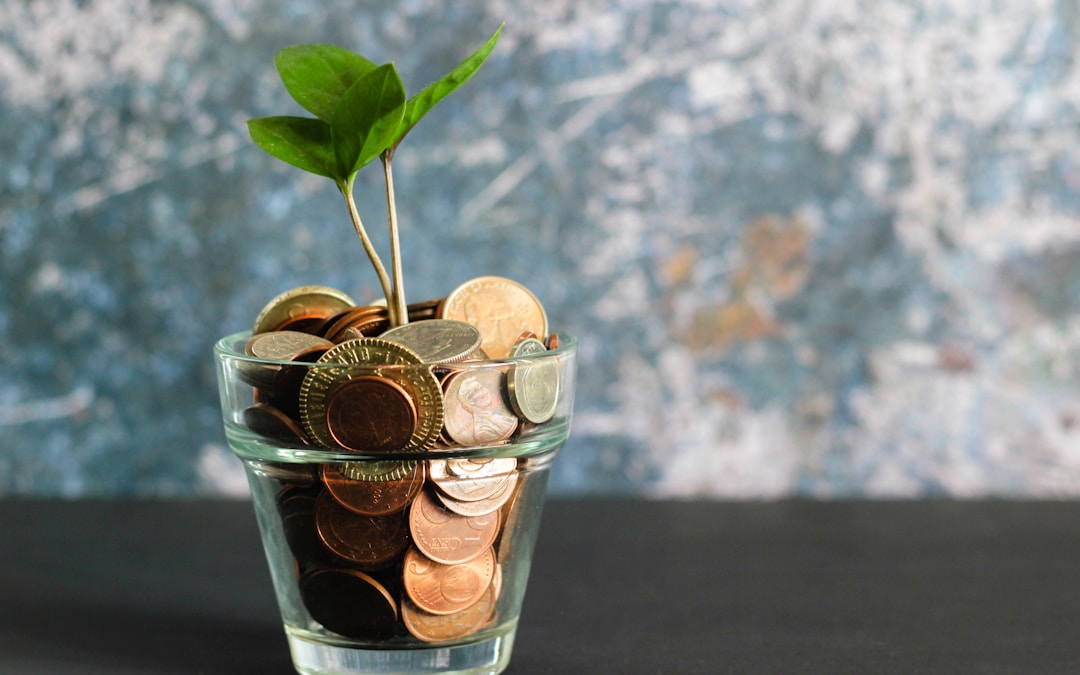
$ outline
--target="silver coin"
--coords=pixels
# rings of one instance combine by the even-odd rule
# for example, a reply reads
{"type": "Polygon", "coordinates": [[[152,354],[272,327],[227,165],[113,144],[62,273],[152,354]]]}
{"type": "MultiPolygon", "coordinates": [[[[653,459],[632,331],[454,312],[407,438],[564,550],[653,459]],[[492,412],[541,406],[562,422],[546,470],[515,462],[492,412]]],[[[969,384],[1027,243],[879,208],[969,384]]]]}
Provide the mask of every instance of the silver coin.
{"type": "Polygon", "coordinates": [[[425,363],[450,363],[464,360],[481,346],[481,332],[473,325],[459,321],[447,319],[430,319],[411,322],[385,331],[380,337],[408,347],[421,356],[425,363]]]}
{"type": "MultiPolygon", "coordinates": [[[[537,423],[545,422],[554,416],[558,401],[560,386],[559,364],[556,359],[540,357],[524,362],[515,363],[510,372],[507,385],[511,406],[517,415],[528,422],[537,423]]],[[[548,351],[542,342],[534,338],[528,338],[518,342],[511,347],[510,358],[534,356],[548,351]]]]}

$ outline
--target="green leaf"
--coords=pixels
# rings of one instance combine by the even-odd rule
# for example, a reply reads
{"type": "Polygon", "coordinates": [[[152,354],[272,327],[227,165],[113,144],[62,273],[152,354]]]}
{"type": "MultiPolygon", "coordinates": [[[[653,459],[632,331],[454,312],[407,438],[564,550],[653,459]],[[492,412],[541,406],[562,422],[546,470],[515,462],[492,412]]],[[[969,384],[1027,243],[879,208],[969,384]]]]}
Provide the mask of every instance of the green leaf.
{"type": "Polygon", "coordinates": [[[400,124],[405,107],[406,96],[403,84],[393,64],[384,64],[364,75],[346,92],[334,114],[331,126],[338,170],[341,175],[350,177],[359,169],[377,157],[387,148],[400,124]]]}
{"type": "Polygon", "coordinates": [[[490,38],[477,50],[451,71],[438,80],[430,84],[407,101],[403,119],[389,147],[395,148],[410,130],[439,102],[466,82],[481,66],[495,47],[505,24],[502,24],[490,38]]]}
{"type": "Polygon", "coordinates": [[[361,77],[376,68],[376,64],[363,57],[348,50],[332,45],[313,44],[287,47],[276,53],[274,61],[283,83],[290,94],[301,106],[327,123],[332,123],[333,115],[346,91],[361,77]]]}
{"type": "Polygon", "coordinates": [[[316,174],[338,180],[340,176],[337,167],[330,125],[321,120],[301,117],[277,116],[252,119],[248,121],[249,134],[256,145],[271,155],[294,166],[316,174]]]}

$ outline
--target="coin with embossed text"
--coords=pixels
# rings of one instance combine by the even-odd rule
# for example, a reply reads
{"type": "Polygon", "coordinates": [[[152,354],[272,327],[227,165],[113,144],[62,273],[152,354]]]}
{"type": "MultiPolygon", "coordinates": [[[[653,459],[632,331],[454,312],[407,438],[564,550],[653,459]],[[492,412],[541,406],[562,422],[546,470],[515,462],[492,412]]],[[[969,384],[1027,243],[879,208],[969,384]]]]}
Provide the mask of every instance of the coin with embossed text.
{"type": "Polygon", "coordinates": [[[481,348],[489,358],[500,359],[508,355],[510,347],[524,331],[540,335],[547,335],[547,318],[541,303],[526,287],[512,280],[494,276],[486,276],[473,279],[460,285],[447,296],[439,307],[438,317],[470,323],[479,329],[482,336],[481,348]]]}
{"type": "Polygon", "coordinates": [[[463,466],[479,467],[468,473],[457,467],[461,466],[461,459],[434,459],[429,461],[429,478],[438,490],[456,500],[463,501],[477,501],[487,499],[496,493],[506,483],[516,466],[516,460],[512,458],[500,458],[486,463],[475,463],[463,466]]]}
{"type": "Polygon", "coordinates": [[[485,515],[501,508],[510,498],[514,491],[518,478],[516,472],[500,477],[496,476],[477,480],[498,481],[496,490],[490,494],[480,499],[461,500],[453,497],[441,486],[436,495],[443,506],[457,514],[470,517],[476,517],[485,515]]]}
{"type": "Polygon", "coordinates": [[[424,611],[432,614],[445,615],[459,612],[479,601],[490,588],[495,572],[495,558],[491,547],[484,550],[480,556],[464,563],[446,564],[431,560],[415,547],[411,547],[405,555],[403,567],[403,584],[410,600],[424,611]]]}
{"type": "Polygon", "coordinates": [[[492,545],[499,532],[500,516],[498,511],[475,517],[462,516],[445,508],[423,490],[414,500],[409,510],[409,529],[415,544],[425,556],[437,562],[451,564],[466,562],[479,556],[492,545]]]}
{"type": "Polygon", "coordinates": [[[493,615],[498,594],[493,582],[479,600],[473,603],[466,608],[450,614],[433,614],[420,609],[407,595],[402,599],[401,614],[404,625],[413,636],[425,642],[435,642],[459,639],[473,634],[485,626],[493,615]]]}
{"type": "MultiPolygon", "coordinates": [[[[443,417],[443,399],[439,382],[429,367],[422,364],[418,355],[402,345],[379,338],[363,338],[344,342],[327,351],[318,361],[316,367],[309,368],[299,391],[299,412],[304,428],[315,442],[325,447],[344,447],[331,430],[328,406],[337,389],[354,378],[367,377],[384,378],[398,388],[392,391],[384,386],[383,391],[392,399],[394,393],[406,392],[416,409],[416,422],[411,434],[401,446],[392,448],[387,443],[379,442],[382,450],[418,451],[426,449],[435,442],[441,430],[443,417]]],[[[376,434],[394,434],[392,430],[383,429],[372,432],[376,434]]],[[[371,424],[379,424],[372,417],[371,424]]],[[[369,379],[364,386],[372,385],[369,379]]],[[[343,415],[349,409],[342,408],[343,415]]]]}
{"type": "Polygon", "coordinates": [[[425,321],[415,321],[386,330],[381,337],[409,347],[419,355],[425,363],[450,363],[463,360],[471,355],[481,345],[481,337],[479,329],[470,324],[449,319],[433,319],[425,321]]]}
{"type": "Polygon", "coordinates": [[[446,434],[457,443],[466,446],[487,445],[503,441],[511,437],[518,426],[518,418],[504,400],[505,373],[495,368],[477,368],[453,373],[444,382],[444,421],[446,434]]]}

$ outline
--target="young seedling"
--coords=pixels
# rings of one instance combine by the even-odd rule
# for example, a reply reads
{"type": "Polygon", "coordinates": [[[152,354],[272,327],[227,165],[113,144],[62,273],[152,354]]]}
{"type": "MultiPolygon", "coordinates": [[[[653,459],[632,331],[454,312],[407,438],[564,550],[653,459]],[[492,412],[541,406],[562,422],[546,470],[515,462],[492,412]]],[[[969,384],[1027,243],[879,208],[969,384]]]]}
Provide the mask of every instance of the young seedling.
{"type": "Polygon", "coordinates": [[[407,133],[440,101],[470,79],[492,52],[502,31],[502,25],[482,46],[442,77],[407,99],[404,85],[393,63],[378,65],[360,55],[338,46],[321,44],[299,45],[281,49],[275,56],[275,65],[289,94],[314,117],[276,116],[248,120],[249,133],[254,142],[267,153],[296,167],[331,179],[344,197],[352,223],[385,294],[391,325],[397,326],[408,322],[404,288],[392,167],[393,154],[407,133]],[[353,185],[358,171],[378,158],[382,161],[390,238],[391,272],[387,272],[364,227],[354,199],[353,185]]]}

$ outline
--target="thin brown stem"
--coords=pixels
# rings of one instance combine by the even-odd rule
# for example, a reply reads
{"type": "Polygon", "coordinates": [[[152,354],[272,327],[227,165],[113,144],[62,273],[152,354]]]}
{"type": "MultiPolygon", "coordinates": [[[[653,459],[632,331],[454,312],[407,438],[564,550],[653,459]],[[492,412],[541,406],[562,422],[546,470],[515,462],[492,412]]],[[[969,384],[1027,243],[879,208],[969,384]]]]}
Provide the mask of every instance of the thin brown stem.
{"type": "Polygon", "coordinates": [[[385,268],[364,228],[354,201],[351,181],[343,181],[338,184],[339,189],[344,197],[346,202],[353,225],[374,268],[385,295],[392,323],[396,310],[393,303],[393,289],[388,275],[385,268]]]}

